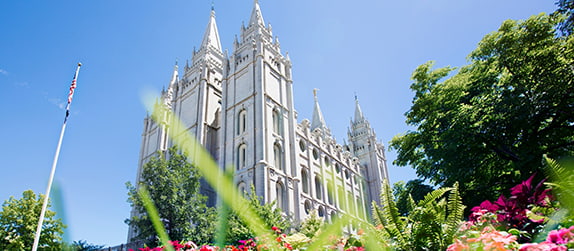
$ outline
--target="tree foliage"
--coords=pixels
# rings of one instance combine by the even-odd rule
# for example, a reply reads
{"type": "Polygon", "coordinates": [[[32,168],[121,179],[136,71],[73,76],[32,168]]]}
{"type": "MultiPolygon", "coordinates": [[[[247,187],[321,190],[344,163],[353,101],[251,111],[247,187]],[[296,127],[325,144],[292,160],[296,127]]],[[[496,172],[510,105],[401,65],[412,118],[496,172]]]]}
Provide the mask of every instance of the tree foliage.
{"type": "MultiPolygon", "coordinates": [[[[274,227],[284,230],[287,230],[292,227],[292,224],[288,218],[283,214],[282,210],[275,206],[275,200],[271,203],[262,203],[261,199],[252,191],[256,191],[252,185],[251,192],[247,194],[249,201],[249,206],[253,208],[255,212],[264,222],[268,230],[274,227]]],[[[251,228],[243,221],[242,221],[235,211],[231,211],[227,219],[228,226],[226,236],[226,243],[233,244],[240,240],[246,240],[257,237],[251,228]]]]}
{"type": "Polygon", "coordinates": [[[423,180],[419,179],[414,179],[416,180],[411,180],[406,183],[402,181],[397,182],[393,184],[393,194],[395,198],[397,207],[400,215],[405,216],[413,208],[409,208],[411,198],[415,203],[423,199],[425,195],[433,191],[434,190],[432,186],[425,184],[423,180]]]}
{"type": "MultiPolygon", "coordinates": [[[[37,196],[31,189],[23,192],[21,200],[11,197],[3,203],[0,213],[0,250],[28,250],[32,245],[40,216],[44,195],[37,196]]],[[[61,250],[63,230],[66,226],[62,223],[61,219],[55,217],[56,213],[50,210],[46,210],[38,247],[39,250],[61,250]]]]}
{"type": "Polygon", "coordinates": [[[88,242],[84,240],[80,240],[78,241],[74,241],[71,245],[72,250],[77,251],[95,251],[102,250],[104,247],[104,245],[99,245],[88,243],[88,242]]]}
{"type": "Polygon", "coordinates": [[[429,180],[435,185],[450,186],[459,180],[465,204],[476,205],[485,199],[489,199],[543,168],[543,154],[556,158],[574,154],[574,36],[557,36],[555,28],[557,20],[547,15],[541,14],[522,21],[506,20],[497,31],[485,36],[469,57],[470,64],[461,68],[456,74],[448,75],[455,69],[449,67],[433,69],[433,62],[428,62],[418,67],[413,73],[411,89],[415,92],[411,109],[406,113],[407,123],[417,129],[394,137],[389,145],[398,151],[398,156],[394,163],[402,166],[411,165],[415,168],[419,177],[429,180]],[[447,76],[446,80],[438,82],[447,76]]]}
{"type": "MultiPolygon", "coordinates": [[[[159,152],[157,157],[152,157],[150,161],[144,165],[138,186],[145,186],[158,211],[159,215],[170,238],[174,240],[189,240],[199,243],[208,243],[212,241],[215,230],[216,214],[215,209],[206,206],[206,197],[199,192],[200,176],[197,169],[190,163],[185,155],[178,153],[177,147],[172,147],[165,153],[159,152]]],[[[136,227],[137,233],[135,239],[144,241],[151,246],[157,245],[157,235],[145,209],[142,200],[138,195],[137,188],[128,182],[128,200],[138,214],[127,220],[126,223],[136,227]]]]}
{"type": "Polygon", "coordinates": [[[563,16],[564,20],[558,24],[558,29],[565,35],[571,35],[574,31],[574,0],[557,0],[556,4],[558,8],[555,12],[554,14],[558,14],[563,16]]]}
{"type": "Polygon", "coordinates": [[[299,232],[309,238],[313,238],[315,235],[319,234],[321,229],[325,226],[323,219],[323,218],[319,217],[316,210],[312,210],[309,215],[301,224],[299,232]]]}

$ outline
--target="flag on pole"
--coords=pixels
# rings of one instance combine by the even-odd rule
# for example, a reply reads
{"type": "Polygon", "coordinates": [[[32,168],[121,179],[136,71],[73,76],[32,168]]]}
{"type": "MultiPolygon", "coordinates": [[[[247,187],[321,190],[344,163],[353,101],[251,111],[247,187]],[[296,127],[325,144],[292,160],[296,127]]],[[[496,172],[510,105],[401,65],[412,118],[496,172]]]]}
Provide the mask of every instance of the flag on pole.
{"type": "Polygon", "coordinates": [[[69,110],[77,80],[78,75],[81,65],[79,62],[71,85],[70,90],[68,97],[68,101],[66,109],[66,116],[61,130],[59,139],[55,154],[49,179],[48,184],[45,195],[41,210],[32,248],[32,251],[37,251],[39,245],[40,237],[42,231],[42,227],[47,207],[49,197],[58,159],[66,126],[66,122],[69,114],[69,110]]]}
{"type": "Polygon", "coordinates": [[[74,90],[76,87],[77,73],[76,73],[73,78],[72,83],[69,90],[70,90],[69,92],[68,99],[68,103],[71,103],[73,97],[74,91],[74,90]]]}
{"type": "Polygon", "coordinates": [[[78,62],[78,66],[73,78],[69,91],[68,99],[66,109],[66,114],[64,122],[65,120],[66,122],[69,115],[69,111],[70,105],[72,101],[75,88],[76,88],[76,84],[79,71],[80,68],[82,64],[78,62]]]}

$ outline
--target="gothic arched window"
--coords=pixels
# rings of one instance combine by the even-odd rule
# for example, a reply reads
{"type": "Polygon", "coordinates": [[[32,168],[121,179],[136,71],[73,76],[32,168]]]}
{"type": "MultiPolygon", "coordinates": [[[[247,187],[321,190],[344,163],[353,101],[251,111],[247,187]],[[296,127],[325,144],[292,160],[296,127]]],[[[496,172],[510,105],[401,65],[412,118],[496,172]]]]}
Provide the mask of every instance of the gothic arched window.
{"type": "Polygon", "coordinates": [[[309,193],[309,179],[307,171],[303,169],[302,171],[301,169],[302,183],[302,188],[304,193],[309,193]]]}
{"type": "Polygon", "coordinates": [[[238,185],[238,191],[241,193],[239,194],[246,195],[247,192],[246,188],[246,184],[244,182],[240,182],[238,185]]]}
{"type": "Polygon", "coordinates": [[[246,167],[246,152],[247,148],[246,144],[242,143],[244,144],[239,145],[238,149],[237,160],[237,170],[242,169],[246,167]]]}
{"type": "Polygon", "coordinates": [[[322,199],[322,189],[321,178],[318,176],[316,176],[315,179],[315,186],[316,198],[318,199],[322,199]]]}
{"type": "Polygon", "coordinates": [[[276,198],[277,208],[280,208],[281,210],[286,211],[287,205],[285,198],[285,189],[283,185],[279,180],[276,184],[276,198]]]}
{"type": "Polygon", "coordinates": [[[274,164],[277,169],[285,171],[283,168],[283,155],[281,147],[279,144],[275,144],[274,147],[274,164]]]}
{"type": "Polygon", "coordinates": [[[327,189],[328,201],[329,204],[333,204],[334,191],[333,191],[334,189],[332,183],[331,181],[331,183],[327,181],[326,185],[327,189]]]}
{"type": "Polygon", "coordinates": [[[279,135],[282,135],[281,130],[281,123],[280,114],[278,110],[274,110],[272,114],[273,132],[279,135]]]}
{"type": "Polygon", "coordinates": [[[239,112],[238,117],[237,124],[238,134],[244,133],[246,131],[247,115],[247,111],[244,109],[239,112]]]}

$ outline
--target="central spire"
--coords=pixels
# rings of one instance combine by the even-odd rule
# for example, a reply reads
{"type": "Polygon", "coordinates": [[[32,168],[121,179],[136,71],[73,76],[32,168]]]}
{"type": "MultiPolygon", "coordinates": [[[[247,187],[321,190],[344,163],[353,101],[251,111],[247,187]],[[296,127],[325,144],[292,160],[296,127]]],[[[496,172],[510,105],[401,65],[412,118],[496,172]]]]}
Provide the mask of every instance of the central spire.
{"type": "Polygon", "coordinates": [[[211,14],[209,22],[206,29],[200,49],[203,48],[205,49],[212,48],[222,53],[222,49],[220,41],[217,27],[215,17],[215,12],[213,6],[212,7],[211,14]]]}
{"type": "Polygon", "coordinates": [[[356,105],[355,108],[354,123],[359,122],[364,120],[364,116],[360,107],[358,99],[356,95],[355,96],[355,101],[356,105]]]}
{"type": "Polygon", "coordinates": [[[258,0],[254,0],[254,6],[251,15],[249,23],[249,25],[256,24],[258,24],[264,27],[265,25],[261,12],[259,5],[258,0]]]}

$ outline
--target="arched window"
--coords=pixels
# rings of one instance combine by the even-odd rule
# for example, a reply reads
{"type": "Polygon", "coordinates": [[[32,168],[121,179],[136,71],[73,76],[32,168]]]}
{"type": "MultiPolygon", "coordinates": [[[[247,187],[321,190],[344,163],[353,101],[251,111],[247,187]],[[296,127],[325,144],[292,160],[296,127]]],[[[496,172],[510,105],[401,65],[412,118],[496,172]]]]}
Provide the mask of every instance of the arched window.
{"type": "Polygon", "coordinates": [[[238,134],[244,133],[246,129],[247,117],[247,113],[245,109],[244,109],[240,111],[238,115],[237,126],[238,134]]]}
{"type": "Polygon", "coordinates": [[[343,210],[348,211],[346,200],[345,194],[343,188],[339,186],[338,187],[337,191],[338,195],[338,202],[343,210]]]}
{"type": "Polygon", "coordinates": [[[327,189],[328,201],[329,204],[333,204],[333,197],[334,197],[333,195],[334,191],[333,191],[334,189],[332,183],[327,181],[326,185],[327,189]]]}
{"type": "Polygon", "coordinates": [[[358,207],[358,216],[362,217],[360,218],[365,218],[364,206],[360,198],[358,197],[356,197],[356,203],[358,207]]]}
{"type": "Polygon", "coordinates": [[[274,110],[272,114],[273,130],[273,132],[279,135],[282,135],[281,130],[281,123],[280,114],[278,110],[274,110]]]}
{"type": "Polygon", "coordinates": [[[288,211],[286,210],[287,204],[285,198],[285,189],[282,183],[280,181],[276,183],[276,198],[277,208],[279,208],[284,211],[288,211]]]}
{"type": "Polygon", "coordinates": [[[303,169],[302,171],[301,169],[302,182],[302,186],[303,192],[308,194],[309,192],[309,179],[307,171],[303,169]]]}
{"type": "Polygon", "coordinates": [[[304,209],[307,214],[309,214],[311,212],[312,206],[310,201],[308,200],[307,199],[304,203],[304,209]]]}
{"type": "Polygon", "coordinates": [[[281,147],[279,144],[275,144],[274,147],[274,164],[277,169],[281,170],[286,171],[284,170],[283,169],[283,155],[281,147]]]}
{"type": "Polygon", "coordinates": [[[299,145],[300,149],[302,152],[306,151],[307,146],[306,145],[305,141],[302,139],[299,140],[299,145]]]}
{"type": "Polygon", "coordinates": [[[237,163],[237,170],[242,169],[246,167],[246,151],[247,149],[246,144],[242,144],[238,146],[237,163]]]}
{"type": "Polygon", "coordinates": [[[316,176],[315,179],[315,186],[316,198],[320,200],[321,198],[322,200],[322,189],[321,178],[318,176],[316,176]]]}
{"type": "Polygon", "coordinates": [[[349,193],[348,191],[348,199],[349,213],[352,215],[356,215],[356,209],[354,203],[353,196],[350,191],[349,193]]]}
{"type": "Polygon", "coordinates": [[[238,185],[238,191],[241,193],[239,194],[246,195],[247,192],[246,188],[246,184],[244,182],[240,182],[238,185]]]}

